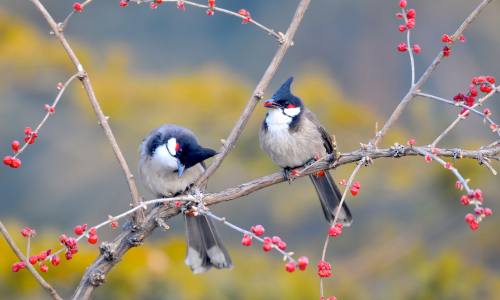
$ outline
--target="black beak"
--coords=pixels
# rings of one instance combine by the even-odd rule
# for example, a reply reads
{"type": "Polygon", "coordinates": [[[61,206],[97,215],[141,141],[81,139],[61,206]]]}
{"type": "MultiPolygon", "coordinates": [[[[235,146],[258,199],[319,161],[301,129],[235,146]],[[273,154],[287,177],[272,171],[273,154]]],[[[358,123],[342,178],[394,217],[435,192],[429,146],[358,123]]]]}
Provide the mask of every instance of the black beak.
{"type": "Polygon", "coordinates": [[[178,172],[178,176],[181,177],[185,169],[185,167],[178,158],[177,160],[178,172]]]}

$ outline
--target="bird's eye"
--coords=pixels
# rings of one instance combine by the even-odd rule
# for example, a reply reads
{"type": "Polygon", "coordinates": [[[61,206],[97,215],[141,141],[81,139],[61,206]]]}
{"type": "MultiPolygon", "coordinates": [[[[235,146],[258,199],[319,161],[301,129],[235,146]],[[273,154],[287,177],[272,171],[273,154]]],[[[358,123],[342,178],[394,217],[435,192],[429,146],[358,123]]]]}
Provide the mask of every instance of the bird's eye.
{"type": "Polygon", "coordinates": [[[181,147],[179,143],[176,143],[175,150],[177,152],[179,152],[181,149],[181,147]]]}
{"type": "Polygon", "coordinates": [[[295,108],[296,106],[292,104],[288,104],[287,107],[287,108],[291,109],[289,108],[295,108]]]}

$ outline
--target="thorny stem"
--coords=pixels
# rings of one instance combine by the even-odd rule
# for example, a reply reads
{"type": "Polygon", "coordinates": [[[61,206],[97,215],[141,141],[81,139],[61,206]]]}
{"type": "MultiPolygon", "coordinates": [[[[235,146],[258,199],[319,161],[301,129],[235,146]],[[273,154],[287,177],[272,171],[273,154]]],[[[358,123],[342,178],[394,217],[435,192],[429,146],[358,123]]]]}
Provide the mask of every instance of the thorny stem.
{"type": "Polygon", "coordinates": [[[54,300],[62,300],[63,298],[59,296],[56,290],[46,281],[43,278],[37,271],[29,262],[15,243],[4,224],[0,220],[0,231],[4,237],[7,242],[9,246],[15,254],[20,260],[24,262],[25,266],[31,273],[35,279],[50,295],[54,300]]]}

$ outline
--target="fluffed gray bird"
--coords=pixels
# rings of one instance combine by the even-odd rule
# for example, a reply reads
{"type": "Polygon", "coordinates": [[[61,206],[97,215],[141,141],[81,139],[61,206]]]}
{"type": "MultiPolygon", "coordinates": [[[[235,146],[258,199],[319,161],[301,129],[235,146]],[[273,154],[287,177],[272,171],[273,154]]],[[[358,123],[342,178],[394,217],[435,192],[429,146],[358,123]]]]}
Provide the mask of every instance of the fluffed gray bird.
{"type": "MultiPolygon", "coordinates": [[[[294,77],[290,77],[270,99],[263,102],[264,106],[269,109],[262,124],[259,136],[261,148],[268,154],[274,163],[283,168],[285,177],[290,180],[290,174],[291,170],[313,162],[316,157],[322,157],[328,154],[335,154],[335,149],[331,137],[313,113],[305,107],[300,98],[291,93],[290,88],[294,77]]],[[[309,176],[316,189],[326,219],[330,224],[334,219],[342,196],[335,182],[328,171],[324,171],[309,176]]],[[[344,201],[340,212],[338,221],[348,227],[352,221],[352,214],[344,201]]]]}
{"type": "MultiPolygon", "coordinates": [[[[193,132],[180,126],[167,124],[155,129],[145,138],[140,147],[140,153],[139,172],[143,183],[150,191],[159,197],[172,197],[185,193],[205,169],[203,161],[215,155],[216,151],[200,146],[193,132]]],[[[212,266],[219,269],[232,267],[232,261],[217,232],[212,220],[205,215],[191,216],[185,215],[187,242],[187,253],[185,262],[195,274],[209,270],[212,266]]]]}

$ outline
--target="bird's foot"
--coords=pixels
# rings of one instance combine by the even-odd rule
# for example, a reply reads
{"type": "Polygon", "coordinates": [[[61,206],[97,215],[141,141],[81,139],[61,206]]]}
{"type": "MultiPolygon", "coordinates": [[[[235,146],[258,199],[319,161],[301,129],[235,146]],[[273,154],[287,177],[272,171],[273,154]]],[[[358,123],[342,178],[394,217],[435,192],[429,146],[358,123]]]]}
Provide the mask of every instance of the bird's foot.
{"type": "Polygon", "coordinates": [[[299,170],[297,169],[293,169],[288,167],[283,169],[283,175],[286,181],[287,179],[288,183],[292,183],[292,182],[299,174],[299,170]]]}

